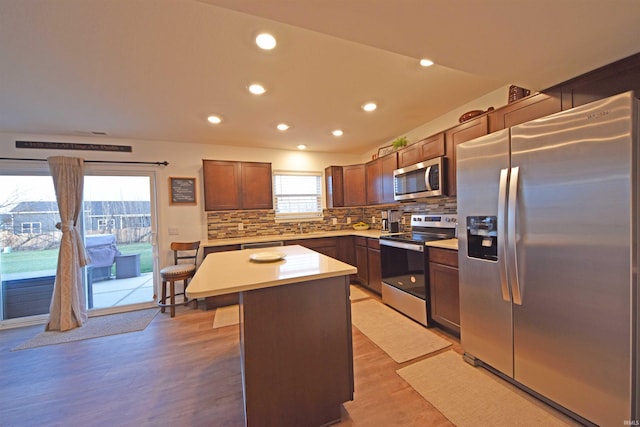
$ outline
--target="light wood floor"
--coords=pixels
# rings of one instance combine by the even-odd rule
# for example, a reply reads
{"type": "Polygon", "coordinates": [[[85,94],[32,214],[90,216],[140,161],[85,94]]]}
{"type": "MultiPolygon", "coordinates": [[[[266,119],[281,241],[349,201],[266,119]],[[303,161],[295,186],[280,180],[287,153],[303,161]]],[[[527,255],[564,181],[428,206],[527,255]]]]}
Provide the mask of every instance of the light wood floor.
{"type": "MultiPolygon", "coordinates": [[[[175,318],[159,313],[144,331],[12,352],[12,348],[42,331],[43,325],[0,331],[0,425],[5,426],[222,426],[241,426],[243,422],[238,326],[212,329],[213,312],[179,307],[175,318]]],[[[355,381],[355,399],[344,404],[341,426],[453,426],[448,420],[408,385],[395,371],[418,360],[397,364],[354,327],[353,334],[355,381]]],[[[461,352],[458,341],[440,331],[433,330],[453,342],[453,350],[461,352]]]]}

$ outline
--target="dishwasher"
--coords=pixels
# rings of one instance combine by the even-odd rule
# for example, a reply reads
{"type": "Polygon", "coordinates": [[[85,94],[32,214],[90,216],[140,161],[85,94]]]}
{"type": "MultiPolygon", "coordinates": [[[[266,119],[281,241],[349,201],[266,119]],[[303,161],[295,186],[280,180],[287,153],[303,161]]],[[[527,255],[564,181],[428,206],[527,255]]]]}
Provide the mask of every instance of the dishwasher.
{"type": "Polygon", "coordinates": [[[268,241],[270,242],[265,242],[245,243],[240,245],[240,249],[247,249],[266,248],[273,247],[284,246],[284,242],[282,241],[268,241]]]}

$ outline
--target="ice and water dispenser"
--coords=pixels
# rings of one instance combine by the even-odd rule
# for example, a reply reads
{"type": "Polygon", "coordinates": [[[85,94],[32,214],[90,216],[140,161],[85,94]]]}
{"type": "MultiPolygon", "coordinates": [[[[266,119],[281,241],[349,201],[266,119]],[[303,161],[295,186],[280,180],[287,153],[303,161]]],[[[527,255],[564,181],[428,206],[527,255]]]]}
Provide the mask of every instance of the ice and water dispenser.
{"type": "Polygon", "coordinates": [[[469,257],[495,261],[498,259],[497,252],[497,216],[468,216],[466,219],[467,241],[467,253],[469,257]]]}

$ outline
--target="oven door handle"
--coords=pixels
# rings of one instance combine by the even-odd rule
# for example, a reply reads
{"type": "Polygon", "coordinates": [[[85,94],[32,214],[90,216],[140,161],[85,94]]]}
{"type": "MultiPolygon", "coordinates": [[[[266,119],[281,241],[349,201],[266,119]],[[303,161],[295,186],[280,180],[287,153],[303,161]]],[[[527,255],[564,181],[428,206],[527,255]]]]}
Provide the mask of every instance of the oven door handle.
{"type": "Polygon", "coordinates": [[[389,240],[383,239],[379,240],[380,245],[393,247],[410,250],[418,252],[424,252],[424,246],[420,245],[389,240]]]}

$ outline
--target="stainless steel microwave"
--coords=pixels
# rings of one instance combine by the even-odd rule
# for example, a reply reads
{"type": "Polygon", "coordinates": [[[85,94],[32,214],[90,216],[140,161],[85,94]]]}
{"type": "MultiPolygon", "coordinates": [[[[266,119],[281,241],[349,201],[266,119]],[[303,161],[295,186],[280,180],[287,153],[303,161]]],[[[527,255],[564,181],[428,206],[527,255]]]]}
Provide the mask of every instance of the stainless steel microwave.
{"type": "Polygon", "coordinates": [[[444,194],[443,181],[444,174],[443,167],[443,158],[440,157],[431,159],[403,168],[394,171],[394,200],[406,200],[436,196],[440,196],[444,194]]]}

